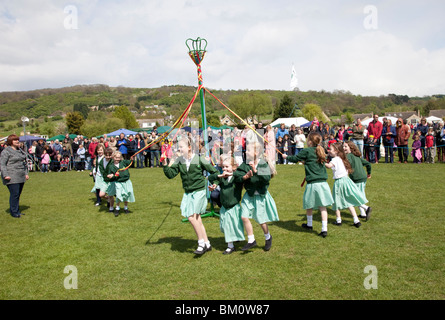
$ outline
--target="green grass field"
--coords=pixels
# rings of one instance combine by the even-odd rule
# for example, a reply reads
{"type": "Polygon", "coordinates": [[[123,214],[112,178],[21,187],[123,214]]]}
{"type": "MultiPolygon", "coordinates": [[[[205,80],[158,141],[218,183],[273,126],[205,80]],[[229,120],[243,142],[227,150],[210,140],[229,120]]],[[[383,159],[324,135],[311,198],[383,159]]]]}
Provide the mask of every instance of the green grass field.
{"type": "MultiPolygon", "coordinates": [[[[93,183],[87,172],[31,173],[21,198],[21,209],[26,215],[18,219],[10,218],[7,187],[0,187],[0,257],[0,299],[121,299],[178,300],[187,299],[256,300],[343,299],[361,300],[426,299],[441,300],[445,298],[444,266],[445,262],[443,181],[445,176],[443,164],[373,164],[373,174],[367,185],[367,196],[373,209],[372,218],[358,229],[352,226],[352,219],[347,210],[343,210],[343,224],[340,228],[332,224],[335,219],[334,211],[329,211],[328,237],[322,238],[317,235],[321,228],[320,214],[315,211],[313,232],[304,231],[300,225],[307,220],[302,205],[304,167],[297,165],[278,165],[278,174],[271,182],[269,190],[277,204],[281,221],[269,224],[274,243],[270,252],[263,251],[264,239],[260,227],[254,222],[254,230],[259,246],[248,252],[237,251],[227,256],[221,253],[226,247],[217,218],[206,218],[204,223],[214,249],[199,258],[193,254],[198,242],[190,223],[182,223],[179,206],[183,193],[179,177],[169,181],[163,174],[162,169],[131,169],[131,178],[135,190],[136,202],[130,205],[131,214],[116,217],[106,211],[106,206],[94,207],[93,183]],[[66,266],[76,266],[78,289],[66,289],[64,285],[65,278],[74,274],[64,272],[66,266]],[[364,272],[367,266],[374,266],[377,271],[373,283],[378,289],[366,289],[364,285],[369,274],[364,272]]],[[[332,173],[329,169],[329,182],[332,187],[332,173]]],[[[245,243],[237,243],[237,249],[245,243]]]]}

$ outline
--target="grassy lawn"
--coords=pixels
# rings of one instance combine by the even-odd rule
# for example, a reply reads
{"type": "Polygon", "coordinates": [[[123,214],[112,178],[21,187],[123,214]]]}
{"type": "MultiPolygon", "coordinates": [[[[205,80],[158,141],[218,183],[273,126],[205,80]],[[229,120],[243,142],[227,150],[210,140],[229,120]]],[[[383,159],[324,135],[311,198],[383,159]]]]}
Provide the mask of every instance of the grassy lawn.
{"type": "MultiPolygon", "coordinates": [[[[328,238],[316,236],[321,228],[320,214],[315,211],[313,232],[304,231],[300,225],[307,220],[302,205],[304,167],[297,165],[281,165],[269,189],[277,204],[281,221],[269,224],[274,243],[270,252],[263,252],[264,240],[260,227],[254,222],[254,230],[259,246],[248,252],[237,251],[231,255],[221,255],[226,246],[217,218],[205,218],[205,225],[214,250],[198,258],[192,252],[196,249],[197,240],[190,223],[182,223],[179,206],[183,192],[179,177],[169,181],[163,174],[162,169],[131,169],[131,178],[135,190],[136,202],[130,205],[131,214],[116,217],[106,211],[106,206],[94,207],[93,183],[87,172],[31,173],[21,198],[21,209],[26,215],[19,219],[12,219],[7,211],[9,194],[6,187],[0,187],[0,275],[0,299],[160,299],[164,300],[199,299],[259,299],[263,300],[326,299],[440,299],[445,299],[445,283],[443,276],[445,261],[444,227],[445,223],[442,183],[445,176],[443,164],[411,164],[373,164],[373,174],[367,185],[367,196],[373,209],[373,217],[358,229],[352,226],[352,219],[347,210],[343,211],[343,227],[334,226],[335,213],[329,210],[328,238]],[[63,282],[68,275],[63,271],[67,265],[76,266],[78,274],[78,290],[66,290],[63,282]],[[370,264],[378,270],[378,289],[366,289],[363,284],[368,274],[363,271],[370,264]]],[[[332,173],[329,169],[329,182],[332,186],[332,173]]]]}

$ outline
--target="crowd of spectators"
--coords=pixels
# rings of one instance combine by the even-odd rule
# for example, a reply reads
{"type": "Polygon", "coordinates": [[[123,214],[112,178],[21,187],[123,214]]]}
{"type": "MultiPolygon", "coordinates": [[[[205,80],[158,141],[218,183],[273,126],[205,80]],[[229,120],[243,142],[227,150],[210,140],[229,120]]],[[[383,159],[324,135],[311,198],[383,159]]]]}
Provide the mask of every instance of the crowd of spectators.
{"type": "MultiPolygon", "coordinates": [[[[253,139],[260,135],[264,138],[265,155],[277,164],[288,164],[281,154],[296,155],[305,147],[306,138],[310,131],[317,131],[323,136],[322,146],[327,150],[332,142],[351,140],[362,151],[362,156],[372,163],[384,162],[389,163],[394,163],[394,154],[397,154],[399,163],[407,163],[411,157],[413,163],[425,163],[445,162],[445,131],[443,122],[428,123],[424,117],[418,125],[408,125],[404,119],[398,119],[394,125],[390,119],[384,118],[381,123],[377,114],[367,126],[362,125],[360,118],[350,126],[338,125],[332,127],[327,123],[314,119],[308,129],[294,126],[287,127],[282,123],[279,128],[274,128],[269,125],[264,128],[262,123],[258,123],[255,133],[247,126],[243,129],[233,129],[213,130],[209,127],[207,131],[208,151],[199,130],[181,131],[175,135],[175,142],[185,135],[192,141],[193,152],[209,156],[213,163],[218,163],[219,155],[231,151],[239,164],[245,160],[246,141],[253,139]],[[411,136],[412,143],[408,143],[411,136]]],[[[158,132],[155,127],[151,133],[143,132],[127,136],[122,133],[118,137],[104,135],[99,138],[94,137],[90,139],[79,135],[73,139],[67,134],[63,140],[48,141],[42,140],[32,142],[27,151],[29,156],[28,167],[30,171],[38,170],[42,172],[77,171],[91,170],[96,156],[95,150],[98,144],[120,151],[125,159],[130,159],[135,153],[132,168],[147,168],[160,167],[162,164],[160,160],[162,154],[169,160],[176,147],[170,148],[172,135],[160,141],[158,132]],[[150,147],[139,153],[149,143],[150,147]]],[[[20,147],[26,151],[25,146],[21,142],[20,147]]]]}

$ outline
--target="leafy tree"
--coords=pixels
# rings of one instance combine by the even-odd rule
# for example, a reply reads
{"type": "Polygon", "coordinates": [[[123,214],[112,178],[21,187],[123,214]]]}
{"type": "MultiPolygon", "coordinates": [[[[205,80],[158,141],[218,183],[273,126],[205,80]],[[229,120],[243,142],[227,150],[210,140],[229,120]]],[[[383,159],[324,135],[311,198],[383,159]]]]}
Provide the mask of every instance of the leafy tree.
{"type": "Polygon", "coordinates": [[[291,117],[293,116],[293,112],[294,104],[291,98],[286,94],[281,100],[278,106],[275,108],[273,117],[274,119],[275,120],[279,118],[286,118],[291,117]]]}
{"type": "Polygon", "coordinates": [[[82,114],[83,118],[86,119],[87,119],[89,111],[89,110],[88,106],[84,103],[75,103],[73,107],[73,111],[76,112],[76,111],[82,114]]]}
{"type": "Polygon", "coordinates": [[[113,117],[123,120],[124,123],[124,127],[128,129],[131,128],[137,128],[139,127],[139,123],[137,121],[135,117],[128,108],[129,107],[123,106],[118,106],[113,113],[113,117]]]}
{"type": "Polygon", "coordinates": [[[69,133],[76,134],[81,134],[81,128],[84,123],[84,119],[81,113],[77,112],[73,112],[67,113],[65,120],[69,133]]]}
{"type": "Polygon", "coordinates": [[[250,116],[259,116],[269,114],[272,108],[272,103],[270,98],[268,95],[254,92],[249,92],[242,94],[238,95],[234,95],[229,98],[229,106],[237,115],[243,119],[245,119],[250,116]]]}
{"type": "Polygon", "coordinates": [[[56,134],[56,130],[55,126],[53,122],[44,122],[39,128],[39,133],[51,137],[55,135],[56,134]]]}
{"type": "Polygon", "coordinates": [[[315,117],[317,117],[318,120],[322,121],[326,121],[326,120],[323,114],[322,110],[320,106],[316,104],[308,103],[307,105],[306,103],[302,109],[303,116],[310,121],[315,117]]]}

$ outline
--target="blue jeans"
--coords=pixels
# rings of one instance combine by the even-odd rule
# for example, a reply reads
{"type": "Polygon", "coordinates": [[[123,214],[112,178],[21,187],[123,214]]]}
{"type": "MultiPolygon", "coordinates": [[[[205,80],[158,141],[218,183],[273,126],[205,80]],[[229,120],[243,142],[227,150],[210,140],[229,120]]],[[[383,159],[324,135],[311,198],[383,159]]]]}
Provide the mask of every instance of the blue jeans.
{"type": "Polygon", "coordinates": [[[137,168],[143,168],[144,159],[145,157],[142,152],[136,155],[136,158],[137,168]]]}
{"type": "Polygon", "coordinates": [[[150,153],[151,161],[151,166],[153,167],[155,166],[159,167],[160,150],[151,150],[150,153]],[[155,162],[155,158],[156,160],[156,165],[155,162]]]}
{"type": "Polygon", "coordinates": [[[364,143],[363,139],[351,139],[351,140],[359,149],[362,155],[361,157],[363,158],[363,151],[364,143]]]}
{"type": "Polygon", "coordinates": [[[298,153],[302,150],[304,149],[302,148],[295,148],[295,153],[294,154],[295,156],[299,154],[298,153]]]}
{"type": "Polygon", "coordinates": [[[10,212],[11,216],[17,215],[20,214],[19,209],[19,200],[24,184],[25,183],[17,183],[15,184],[8,184],[7,186],[9,190],[10,194],[9,202],[10,206],[10,212]]]}

